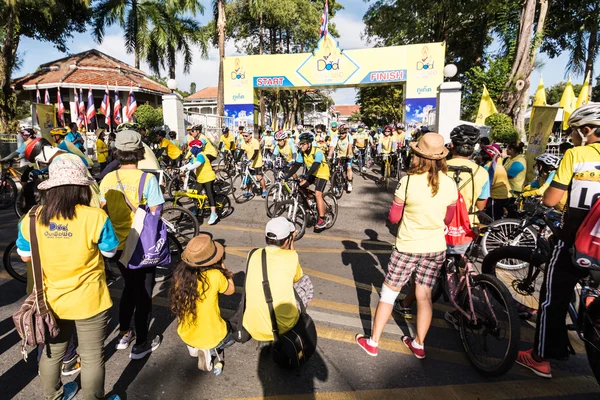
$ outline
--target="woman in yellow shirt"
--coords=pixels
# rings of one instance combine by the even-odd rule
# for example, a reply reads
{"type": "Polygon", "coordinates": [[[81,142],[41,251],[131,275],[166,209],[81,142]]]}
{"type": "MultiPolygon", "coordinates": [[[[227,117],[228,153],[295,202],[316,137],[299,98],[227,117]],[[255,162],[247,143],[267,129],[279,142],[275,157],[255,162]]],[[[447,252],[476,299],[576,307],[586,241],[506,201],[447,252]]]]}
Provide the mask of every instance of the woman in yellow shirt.
{"type": "Polygon", "coordinates": [[[100,171],[103,171],[107,164],[108,153],[109,153],[108,147],[102,138],[103,133],[104,135],[104,130],[100,128],[100,132],[97,133],[98,137],[97,136],[96,146],[97,160],[100,167],[100,171]]]}
{"type": "Polygon", "coordinates": [[[490,175],[491,186],[490,193],[490,199],[486,205],[485,212],[494,220],[498,220],[504,216],[504,209],[509,202],[510,194],[510,185],[506,169],[501,164],[501,150],[499,145],[494,143],[490,145],[484,145],[480,154],[482,163],[490,175]]]}
{"type": "Polygon", "coordinates": [[[508,144],[507,151],[508,158],[504,162],[504,166],[506,170],[511,188],[511,197],[517,197],[522,192],[525,181],[527,167],[527,163],[524,154],[523,156],[524,144],[522,143],[508,144]]]}
{"type": "Polygon", "coordinates": [[[223,364],[222,356],[224,349],[234,344],[230,327],[221,317],[218,298],[219,294],[230,295],[235,292],[235,286],[232,278],[232,274],[224,265],[225,252],[221,244],[212,240],[212,236],[205,232],[192,239],[187,245],[182,255],[182,260],[174,272],[174,283],[170,292],[171,311],[177,316],[178,323],[177,332],[188,348],[191,357],[198,357],[198,368],[204,371],[213,371],[217,376],[222,372],[223,364]]]}

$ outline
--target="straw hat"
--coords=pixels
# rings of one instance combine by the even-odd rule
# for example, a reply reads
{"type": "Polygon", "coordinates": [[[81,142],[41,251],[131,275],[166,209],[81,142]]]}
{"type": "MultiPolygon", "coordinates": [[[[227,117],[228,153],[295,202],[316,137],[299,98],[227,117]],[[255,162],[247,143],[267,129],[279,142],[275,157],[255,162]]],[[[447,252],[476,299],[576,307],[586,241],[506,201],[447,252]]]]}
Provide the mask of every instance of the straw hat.
{"type": "Polygon", "coordinates": [[[38,189],[41,190],[47,190],[55,187],[67,185],[72,185],[89,186],[96,182],[89,175],[86,167],[78,156],[71,154],[62,154],[55,157],[49,165],[49,179],[39,184],[38,189]]]}
{"type": "Polygon", "coordinates": [[[434,160],[438,160],[443,159],[447,156],[449,151],[444,145],[444,138],[437,133],[431,132],[422,136],[417,143],[412,142],[410,145],[414,152],[419,156],[423,158],[434,160]]]}
{"type": "Polygon", "coordinates": [[[182,254],[182,260],[190,267],[199,267],[210,266],[216,263],[222,259],[224,254],[224,247],[218,242],[212,241],[212,235],[208,233],[202,233],[190,240],[182,254]]]}

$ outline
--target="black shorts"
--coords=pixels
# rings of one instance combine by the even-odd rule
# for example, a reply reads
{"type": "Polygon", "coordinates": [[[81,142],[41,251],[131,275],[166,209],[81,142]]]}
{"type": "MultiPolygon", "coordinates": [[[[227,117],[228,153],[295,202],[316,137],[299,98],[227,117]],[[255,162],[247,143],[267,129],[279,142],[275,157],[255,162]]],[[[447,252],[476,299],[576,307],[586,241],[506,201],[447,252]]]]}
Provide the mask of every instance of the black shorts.
{"type": "Polygon", "coordinates": [[[321,192],[324,193],[328,181],[324,179],[316,177],[308,180],[309,184],[314,184],[315,186],[315,191],[321,192]]]}
{"type": "Polygon", "coordinates": [[[249,168],[250,172],[255,175],[263,175],[263,167],[259,167],[255,168],[249,168]]]}
{"type": "Polygon", "coordinates": [[[166,162],[167,166],[172,167],[178,167],[180,164],[182,157],[183,156],[179,156],[179,157],[175,159],[172,159],[168,156],[164,158],[166,158],[166,162]]]}

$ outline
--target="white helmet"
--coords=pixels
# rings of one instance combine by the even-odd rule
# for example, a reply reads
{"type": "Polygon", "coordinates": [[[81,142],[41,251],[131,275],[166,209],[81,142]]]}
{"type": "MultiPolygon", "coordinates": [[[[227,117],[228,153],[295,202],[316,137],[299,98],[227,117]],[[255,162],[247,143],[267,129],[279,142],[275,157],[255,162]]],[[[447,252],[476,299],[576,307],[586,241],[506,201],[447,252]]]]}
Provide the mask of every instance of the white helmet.
{"type": "Polygon", "coordinates": [[[552,154],[548,153],[544,153],[537,157],[536,156],[536,161],[540,162],[547,165],[548,166],[552,169],[557,169],[560,163],[560,158],[552,154]]]}
{"type": "Polygon", "coordinates": [[[593,126],[600,127],[600,103],[589,103],[576,109],[570,116],[568,120],[568,125],[575,128],[588,125],[593,126]]]}

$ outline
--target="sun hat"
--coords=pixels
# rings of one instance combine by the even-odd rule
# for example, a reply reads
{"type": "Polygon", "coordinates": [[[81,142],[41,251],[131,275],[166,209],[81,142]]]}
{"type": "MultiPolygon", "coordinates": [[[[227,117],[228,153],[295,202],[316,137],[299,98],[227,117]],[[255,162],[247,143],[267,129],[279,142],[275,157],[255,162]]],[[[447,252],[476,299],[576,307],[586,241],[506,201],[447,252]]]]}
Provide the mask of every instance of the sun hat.
{"type": "Polygon", "coordinates": [[[295,227],[293,223],[292,223],[284,217],[277,217],[270,220],[267,224],[265,230],[266,237],[272,239],[281,240],[285,239],[291,235],[295,231],[295,227]]]}
{"type": "Polygon", "coordinates": [[[69,185],[89,186],[96,182],[90,175],[89,177],[88,171],[82,160],[77,156],[73,154],[63,154],[56,156],[49,166],[49,179],[40,183],[38,187],[39,190],[47,190],[55,187],[69,185]]]}
{"type": "Polygon", "coordinates": [[[444,145],[444,138],[437,133],[431,132],[425,134],[421,137],[417,143],[412,142],[410,145],[414,152],[419,156],[423,158],[434,160],[438,160],[443,159],[447,156],[449,151],[444,145]]]}
{"type": "Polygon", "coordinates": [[[201,233],[189,241],[181,257],[182,261],[190,267],[201,267],[213,265],[222,259],[225,251],[223,245],[220,243],[212,240],[212,235],[208,233],[201,233]]]}
{"type": "Polygon", "coordinates": [[[118,133],[116,137],[115,143],[115,147],[119,150],[124,151],[134,151],[142,148],[142,143],[140,134],[138,132],[131,130],[125,130],[118,133]]]}

